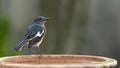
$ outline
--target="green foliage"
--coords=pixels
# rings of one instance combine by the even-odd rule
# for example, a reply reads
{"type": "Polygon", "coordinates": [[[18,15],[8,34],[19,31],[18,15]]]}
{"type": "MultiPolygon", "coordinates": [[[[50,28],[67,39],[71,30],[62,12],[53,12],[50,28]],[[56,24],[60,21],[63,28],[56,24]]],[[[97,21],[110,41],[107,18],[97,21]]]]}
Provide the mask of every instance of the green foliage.
{"type": "Polygon", "coordinates": [[[0,17],[0,49],[1,47],[0,52],[0,56],[6,56],[8,51],[7,48],[7,47],[9,43],[9,34],[10,26],[9,19],[5,17],[0,17]]]}

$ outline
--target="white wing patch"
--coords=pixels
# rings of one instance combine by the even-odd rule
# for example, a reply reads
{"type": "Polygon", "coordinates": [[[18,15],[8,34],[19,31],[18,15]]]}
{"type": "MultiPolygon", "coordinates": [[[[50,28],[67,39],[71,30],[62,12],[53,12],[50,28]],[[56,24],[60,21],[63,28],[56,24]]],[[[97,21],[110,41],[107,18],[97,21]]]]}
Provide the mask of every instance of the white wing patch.
{"type": "Polygon", "coordinates": [[[39,36],[40,38],[44,32],[44,29],[41,33],[39,32],[37,33],[35,37],[39,36]]]}
{"type": "Polygon", "coordinates": [[[41,37],[44,32],[44,29],[40,34],[40,31],[38,32],[37,33],[33,38],[29,39],[30,40],[34,39],[36,37],[41,37]]]}

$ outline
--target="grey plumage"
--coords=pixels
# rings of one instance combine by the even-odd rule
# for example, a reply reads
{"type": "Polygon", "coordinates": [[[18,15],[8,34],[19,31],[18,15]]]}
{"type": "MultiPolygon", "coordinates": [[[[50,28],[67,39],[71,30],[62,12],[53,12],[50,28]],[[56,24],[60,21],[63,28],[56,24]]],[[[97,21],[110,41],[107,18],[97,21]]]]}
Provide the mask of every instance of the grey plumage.
{"type": "Polygon", "coordinates": [[[37,16],[34,20],[32,24],[27,28],[27,32],[26,30],[25,36],[22,42],[20,44],[19,43],[15,49],[16,51],[20,51],[24,48],[26,43],[28,43],[28,48],[31,48],[33,46],[39,46],[41,43],[45,35],[46,31],[45,25],[44,25],[46,21],[47,20],[49,19],[42,16],[37,16]]]}

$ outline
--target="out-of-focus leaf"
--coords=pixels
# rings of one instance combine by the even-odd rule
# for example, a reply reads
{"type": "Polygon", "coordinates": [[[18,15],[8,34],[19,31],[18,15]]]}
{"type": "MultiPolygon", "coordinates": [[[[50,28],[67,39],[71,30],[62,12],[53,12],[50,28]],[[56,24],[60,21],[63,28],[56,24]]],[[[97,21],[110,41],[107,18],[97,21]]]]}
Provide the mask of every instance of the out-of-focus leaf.
{"type": "Polygon", "coordinates": [[[10,21],[8,18],[4,17],[0,17],[0,49],[1,47],[0,52],[0,56],[4,56],[8,54],[7,52],[9,51],[7,48],[7,47],[9,43],[9,35],[10,25],[9,21],[10,21]]]}

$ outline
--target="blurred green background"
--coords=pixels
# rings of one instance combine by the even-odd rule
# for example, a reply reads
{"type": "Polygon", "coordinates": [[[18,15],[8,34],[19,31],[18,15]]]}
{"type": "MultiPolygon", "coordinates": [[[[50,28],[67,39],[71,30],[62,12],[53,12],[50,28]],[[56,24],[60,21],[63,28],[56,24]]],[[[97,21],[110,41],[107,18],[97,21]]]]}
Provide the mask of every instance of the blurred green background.
{"type": "Polygon", "coordinates": [[[23,51],[19,52],[14,51],[14,47],[23,39],[26,29],[32,22],[35,17],[41,15],[46,17],[50,17],[50,18],[46,24],[47,32],[47,34],[42,44],[41,51],[46,54],[68,54],[93,55],[97,55],[109,57],[114,58],[118,60],[120,57],[120,53],[119,55],[120,49],[120,0],[0,0],[0,56],[7,56],[25,54],[32,54],[30,53],[36,54],[36,48],[30,49],[25,48],[23,51]]]}

